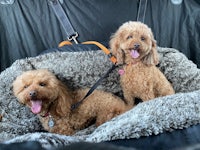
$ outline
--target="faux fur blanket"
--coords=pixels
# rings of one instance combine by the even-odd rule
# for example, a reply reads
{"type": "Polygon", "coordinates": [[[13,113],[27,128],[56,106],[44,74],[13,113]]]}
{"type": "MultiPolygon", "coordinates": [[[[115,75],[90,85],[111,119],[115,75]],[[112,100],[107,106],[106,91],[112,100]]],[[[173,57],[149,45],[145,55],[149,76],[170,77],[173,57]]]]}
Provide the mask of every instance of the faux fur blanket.
{"type": "MultiPolygon", "coordinates": [[[[37,117],[27,108],[18,103],[12,92],[12,83],[16,77],[24,71],[30,70],[34,68],[47,68],[55,73],[59,79],[68,84],[73,88],[86,87],[90,87],[111,67],[111,63],[105,54],[101,51],[68,52],[57,52],[49,53],[32,58],[17,60],[12,66],[8,68],[0,74],[0,113],[1,117],[0,122],[0,141],[6,143],[38,140],[46,149],[52,146],[65,145],[75,142],[83,141],[92,142],[99,142],[120,139],[139,138],[142,136],[147,136],[160,134],[165,131],[172,131],[178,129],[182,129],[200,123],[200,70],[180,52],[174,49],[166,48],[158,48],[160,59],[159,69],[165,74],[169,81],[173,84],[176,94],[174,95],[158,98],[150,101],[141,103],[129,111],[96,128],[93,125],[79,132],[72,136],[68,136],[42,132],[43,129],[37,117]]],[[[116,68],[103,82],[98,88],[106,90],[115,93],[121,92],[121,89],[119,85],[119,76],[116,68]]]]}

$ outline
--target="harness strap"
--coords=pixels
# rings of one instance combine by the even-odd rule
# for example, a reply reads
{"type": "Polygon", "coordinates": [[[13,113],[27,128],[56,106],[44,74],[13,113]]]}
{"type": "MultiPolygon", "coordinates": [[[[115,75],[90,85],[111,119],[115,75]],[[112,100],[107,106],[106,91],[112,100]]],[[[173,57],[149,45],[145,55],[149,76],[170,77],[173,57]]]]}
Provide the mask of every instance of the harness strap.
{"type": "Polygon", "coordinates": [[[59,1],[60,0],[49,0],[49,2],[51,6],[53,9],[53,10],[59,21],[63,27],[67,35],[67,39],[70,41],[72,41],[73,40],[77,45],[78,43],[78,42],[76,38],[78,37],[78,33],[76,32],[72,26],[72,25],[68,17],[65,13],[59,1]]]}

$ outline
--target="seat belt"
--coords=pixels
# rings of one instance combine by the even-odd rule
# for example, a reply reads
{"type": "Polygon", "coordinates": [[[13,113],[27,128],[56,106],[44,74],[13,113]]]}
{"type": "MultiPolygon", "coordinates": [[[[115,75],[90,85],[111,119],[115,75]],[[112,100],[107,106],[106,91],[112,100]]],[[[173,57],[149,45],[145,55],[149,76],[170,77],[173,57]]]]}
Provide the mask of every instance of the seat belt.
{"type": "Polygon", "coordinates": [[[64,11],[59,1],[60,0],[48,0],[53,10],[59,21],[63,27],[67,35],[67,39],[70,41],[74,41],[77,45],[78,43],[77,39],[78,35],[78,31],[77,33],[72,26],[72,25],[68,17],[64,11]]]}
{"type": "Polygon", "coordinates": [[[139,21],[144,23],[145,19],[147,5],[147,1],[149,0],[140,0],[139,5],[137,17],[137,21],[139,21]]]}

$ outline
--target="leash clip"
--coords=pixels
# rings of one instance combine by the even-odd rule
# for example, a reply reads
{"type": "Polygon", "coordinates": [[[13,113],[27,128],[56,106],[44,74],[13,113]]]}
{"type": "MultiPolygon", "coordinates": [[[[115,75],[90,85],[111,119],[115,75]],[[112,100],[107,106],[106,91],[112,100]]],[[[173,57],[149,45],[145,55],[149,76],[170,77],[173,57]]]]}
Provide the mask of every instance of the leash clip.
{"type": "Polygon", "coordinates": [[[78,37],[78,33],[76,31],[75,34],[71,35],[68,39],[70,41],[74,41],[76,45],[77,43],[78,45],[78,42],[76,38],[78,37]]]}
{"type": "Polygon", "coordinates": [[[111,53],[107,54],[112,63],[116,65],[117,61],[116,57],[110,52],[111,53]]]}
{"type": "Polygon", "coordinates": [[[72,105],[71,108],[72,111],[76,109],[78,107],[80,107],[78,106],[82,103],[83,99],[78,102],[72,105]]]}

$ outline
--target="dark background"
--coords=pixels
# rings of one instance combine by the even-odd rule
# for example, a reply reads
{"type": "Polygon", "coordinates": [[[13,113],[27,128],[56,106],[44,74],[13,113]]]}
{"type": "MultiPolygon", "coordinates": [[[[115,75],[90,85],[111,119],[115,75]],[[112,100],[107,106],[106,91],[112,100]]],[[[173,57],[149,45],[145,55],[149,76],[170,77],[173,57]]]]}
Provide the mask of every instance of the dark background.
{"type": "MultiPolygon", "coordinates": [[[[47,0],[15,0],[14,4],[6,5],[0,4],[0,67],[1,71],[8,67],[17,59],[38,55],[43,51],[51,48],[55,48],[62,41],[67,39],[65,32],[55,15],[47,0]]],[[[148,24],[152,29],[159,46],[175,48],[182,52],[191,60],[199,66],[200,66],[200,0],[185,0],[179,5],[175,5],[169,0],[148,0],[144,23],[148,24]]],[[[82,42],[90,40],[94,40],[108,43],[111,34],[115,32],[120,25],[125,22],[131,20],[136,20],[139,6],[139,0],[65,0],[62,5],[74,28],[79,34],[78,41],[82,42]]]]}

